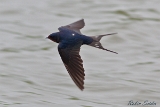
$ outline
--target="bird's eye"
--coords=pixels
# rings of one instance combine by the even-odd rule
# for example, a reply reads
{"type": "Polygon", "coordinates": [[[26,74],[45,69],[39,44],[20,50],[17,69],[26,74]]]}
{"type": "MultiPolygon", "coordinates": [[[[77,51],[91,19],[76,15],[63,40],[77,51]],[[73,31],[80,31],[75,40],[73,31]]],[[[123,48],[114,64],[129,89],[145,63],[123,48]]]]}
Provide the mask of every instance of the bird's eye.
{"type": "Polygon", "coordinates": [[[75,34],[72,34],[73,37],[75,34]]]}

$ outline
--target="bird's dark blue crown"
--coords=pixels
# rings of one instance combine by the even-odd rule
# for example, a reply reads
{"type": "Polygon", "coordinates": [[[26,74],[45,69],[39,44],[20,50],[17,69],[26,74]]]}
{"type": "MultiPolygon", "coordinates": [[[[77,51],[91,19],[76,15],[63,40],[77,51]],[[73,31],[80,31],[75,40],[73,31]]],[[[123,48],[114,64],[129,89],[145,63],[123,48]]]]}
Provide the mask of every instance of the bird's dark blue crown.
{"type": "Polygon", "coordinates": [[[49,39],[57,43],[61,42],[60,41],[59,34],[59,32],[55,32],[57,33],[53,33],[48,36],[49,39]]]}

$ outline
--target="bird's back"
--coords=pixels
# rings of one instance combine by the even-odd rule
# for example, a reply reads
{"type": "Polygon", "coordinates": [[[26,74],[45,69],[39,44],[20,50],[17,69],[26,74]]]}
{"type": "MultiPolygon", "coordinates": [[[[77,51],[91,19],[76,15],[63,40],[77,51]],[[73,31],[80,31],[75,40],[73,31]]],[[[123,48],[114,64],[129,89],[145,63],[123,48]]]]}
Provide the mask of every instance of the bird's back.
{"type": "Polygon", "coordinates": [[[61,29],[60,33],[60,37],[63,42],[70,44],[75,44],[80,41],[82,41],[83,44],[90,44],[93,40],[91,37],[83,35],[69,29],[64,28],[62,29],[61,29]]]}

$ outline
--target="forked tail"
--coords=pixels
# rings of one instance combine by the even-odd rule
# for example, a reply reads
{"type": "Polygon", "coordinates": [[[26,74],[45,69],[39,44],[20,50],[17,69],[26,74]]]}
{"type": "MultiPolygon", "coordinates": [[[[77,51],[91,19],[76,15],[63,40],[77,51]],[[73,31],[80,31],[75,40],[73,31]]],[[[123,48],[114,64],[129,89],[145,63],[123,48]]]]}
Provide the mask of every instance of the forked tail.
{"type": "Polygon", "coordinates": [[[113,53],[118,54],[118,53],[104,48],[103,47],[100,42],[101,38],[104,36],[113,35],[118,33],[109,33],[111,34],[107,34],[95,36],[90,36],[93,40],[94,41],[90,44],[89,45],[94,47],[108,51],[113,53]]]}

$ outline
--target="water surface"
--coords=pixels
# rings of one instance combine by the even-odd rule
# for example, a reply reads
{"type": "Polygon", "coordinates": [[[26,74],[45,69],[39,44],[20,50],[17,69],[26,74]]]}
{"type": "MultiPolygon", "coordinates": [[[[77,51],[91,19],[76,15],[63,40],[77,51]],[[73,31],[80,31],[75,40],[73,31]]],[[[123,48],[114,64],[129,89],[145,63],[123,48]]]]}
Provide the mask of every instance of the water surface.
{"type": "MultiPolygon", "coordinates": [[[[0,0],[0,34],[1,36],[0,45],[0,107],[128,107],[128,103],[130,100],[143,102],[147,100],[150,102],[156,102],[157,106],[160,104],[160,54],[160,13],[159,0],[132,0],[116,0],[112,1],[106,0],[66,0],[60,1],[46,0],[40,1],[34,0],[21,1],[23,0],[0,0]],[[94,35],[117,32],[117,35],[105,37],[101,40],[103,46],[119,53],[118,55],[87,46],[82,46],[80,53],[83,59],[85,71],[85,87],[84,91],[80,91],[72,81],[67,72],[59,56],[57,49],[57,44],[45,39],[50,33],[58,31],[57,28],[63,25],[71,23],[82,18],[85,18],[86,25],[84,29],[82,29],[82,33],[88,35],[94,35]]],[[[142,105],[137,106],[141,107],[142,105]]]]}

